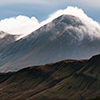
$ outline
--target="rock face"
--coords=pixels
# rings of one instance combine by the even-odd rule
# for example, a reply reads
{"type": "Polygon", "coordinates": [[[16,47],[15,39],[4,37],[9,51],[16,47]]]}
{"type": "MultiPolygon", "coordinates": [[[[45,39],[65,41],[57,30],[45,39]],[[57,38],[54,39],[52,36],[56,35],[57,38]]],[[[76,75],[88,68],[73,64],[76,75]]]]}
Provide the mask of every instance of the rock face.
{"type": "MultiPolygon", "coordinates": [[[[67,59],[86,59],[91,57],[92,55],[97,54],[100,52],[100,30],[97,28],[94,29],[96,30],[91,30],[93,29],[89,28],[77,17],[69,15],[62,15],[51,22],[42,27],[37,30],[33,32],[29,35],[17,41],[14,41],[8,44],[1,47],[0,48],[0,71],[4,72],[8,71],[12,71],[20,69],[24,67],[36,65],[40,65],[44,64],[51,63],[62,60],[67,59]]],[[[9,37],[7,35],[8,39],[9,40],[9,37]]],[[[12,41],[11,38],[10,39],[12,41]]],[[[1,43],[1,39],[0,41],[1,43]]]]}
{"type": "Polygon", "coordinates": [[[93,56],[91,59],[87,60],[66,60],[55,63],[38,66],[30,67],[22,69],[16,72],[1,73],[0,76],[0,99],[3,100],[9,99],[24,100],[84,100],[88,98],[92,98],[100,95],[100,55],[95,55],[97,56],[93,56]]]}

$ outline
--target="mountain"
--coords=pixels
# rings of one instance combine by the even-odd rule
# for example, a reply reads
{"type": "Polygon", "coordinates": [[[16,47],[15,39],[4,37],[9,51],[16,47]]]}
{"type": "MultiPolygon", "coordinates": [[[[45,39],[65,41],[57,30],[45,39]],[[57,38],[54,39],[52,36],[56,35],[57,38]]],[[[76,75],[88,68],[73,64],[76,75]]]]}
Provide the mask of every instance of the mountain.
{"type": "Polygon", "coordinates": [[[0,32],[0,48],[7,45],[8,44],[9,44],[16,41],[16,38],[19,36],[17,35],[12,35],[8,33],[1,31],[0,32]]]}
{"type": "Polygon", "coordinates": [[[0,100],[12,99],[15,100],[84,100],[89,98],[93,98],[97,96],[100,96],[100,55],[95,55],[97,56],[94,56],[88,60],[64,60],[56,63],[48,64],[40,66],[28,67],[20,70],[16,72],[0,73],[0,100]]]}
{"type": "Polygon", "coordinates": [[[16,37],[17,39],[18,35],[12,35],[2,31],[0,31],[0,56],[3,52],[4,51],[6,50],[6,46],[9,44],[11,44],[11,43],[16,41],[16,37]]]}
{"type": "Polygon", "coordinates": [[[100,32],[99,28],[94,25],[94,28],[90,27],[88,27],[89,22],[88,21],[87,25],[78,17],[70,15],[63,15],[55,19],[51,22],[43,26],[37,30],[33,32],[29,35],[21,39],[10,43],[5,46],[1,47],[0,48],[1,52],[0,53],[0,71],[2,72],[13,71],[18,70],[26,66],[41,65],[58,61],[66,59],[85,59],[89,58],[93,55],[98,54],[100,51],[100,32]]]}

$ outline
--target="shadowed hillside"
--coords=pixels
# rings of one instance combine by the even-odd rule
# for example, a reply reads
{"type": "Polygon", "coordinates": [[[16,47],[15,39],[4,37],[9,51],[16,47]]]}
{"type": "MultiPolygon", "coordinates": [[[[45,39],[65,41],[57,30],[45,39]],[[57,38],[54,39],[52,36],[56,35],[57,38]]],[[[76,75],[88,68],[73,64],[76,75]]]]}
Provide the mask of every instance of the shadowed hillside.
{"type": "Polygon", "coordinates": [[[89,100],[100,100],[100,97],[95,97],[97,98],[86,99],[89,100]]]}
{"type": "Polygon", "coordinates": [[[91,59],[87,60],[79,60],[81,61],[73,60],[66,60],[55,63],[45,65],[30,67],[25,68],[20,70],[16,72],[1,73],[0,76],[0,100],[42,100],[84,100],[89,98],[93,98],[100,95],[100,55],[95,55],[97,56],[93,56],[91,59]]]}

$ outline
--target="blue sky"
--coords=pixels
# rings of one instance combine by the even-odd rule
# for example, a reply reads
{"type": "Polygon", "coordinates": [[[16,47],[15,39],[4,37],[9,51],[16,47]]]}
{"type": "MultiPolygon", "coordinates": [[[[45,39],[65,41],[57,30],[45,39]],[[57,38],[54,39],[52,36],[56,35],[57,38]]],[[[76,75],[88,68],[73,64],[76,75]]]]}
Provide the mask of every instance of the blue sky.
{"type": "Polygon", "coordinates": [[[84,11],[87,15],[100,23],[100,0],[0,0],[0,20],[3,19],[13,17],[15,17],[19,15],[22,15],[30,17],[35,16],[40,22],[44,20],[52,13],[60,9],[64,9],[68,7],[66,6],[76,6],[84,10],[84,11]]]}

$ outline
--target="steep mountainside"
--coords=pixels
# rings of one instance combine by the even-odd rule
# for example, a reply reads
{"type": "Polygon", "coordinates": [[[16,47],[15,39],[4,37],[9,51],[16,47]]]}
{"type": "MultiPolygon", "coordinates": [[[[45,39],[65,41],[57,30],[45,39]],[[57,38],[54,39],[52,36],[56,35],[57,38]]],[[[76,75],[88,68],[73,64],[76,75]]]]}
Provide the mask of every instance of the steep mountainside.
{"type": "Polygon", "coordinates": [[[11,43],[15,41],[15,37],[16,39],[17,35],[11,35],[2,31],[0,31],[0,48],[4,47],[2,46],[6,46],[6,45],[11,43]]]}
{"type": "Polygon", "coordinates": [[[29,35],[17,41],[11,43],[6,46],[0,48],[1,49],[0,56],[0,71],[4,72],[7,71],[11,71],[20,69],[26,66],[39,65],[50,63],[66,59],[83,59],[90,58],[92,55],[97,54],[100,52],[100,30],[97,28],[94,29],[96,30],[92,30],[92,28],[88,28],[79,18],[71,15],[62,15],[51,22],[40,28],[29,35]]]}
{"type": "Polygon", "coordinates": [[[37,66],[25,68],[20,70],[16,72],[2,73],[0,75],[0,100],[5,100],[9,99],[18,100],[84,100],[88,98],[92,98],[100,95],[100,55],[95,55],[97,56],[93,56],[91,59],[87,60],[66,60],[55,63],[49,64],[47,64],[43,66],[37,66]]]}

